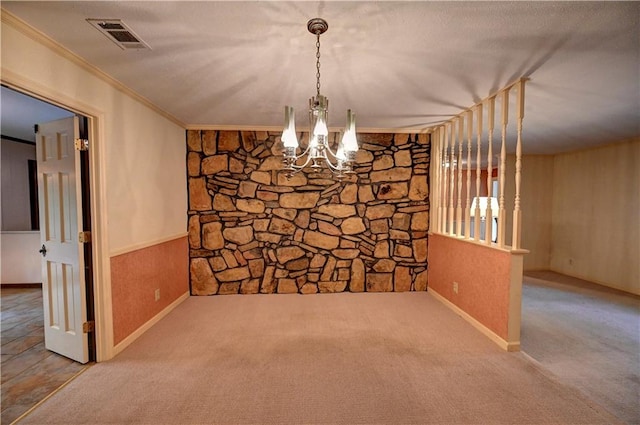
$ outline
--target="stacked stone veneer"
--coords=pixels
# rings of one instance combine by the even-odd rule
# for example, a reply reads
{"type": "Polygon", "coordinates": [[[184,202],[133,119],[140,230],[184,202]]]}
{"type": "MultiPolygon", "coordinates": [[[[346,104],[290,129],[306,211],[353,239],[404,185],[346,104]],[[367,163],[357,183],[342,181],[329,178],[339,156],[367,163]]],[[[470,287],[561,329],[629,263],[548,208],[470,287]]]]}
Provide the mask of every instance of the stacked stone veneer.
{"type": "Polygon", "coordinates": [[[429,141],[428,135],[388,134],[358,134],[360,149],[357,156],[356,173],[338,182],[327,170],[320,173],[305,170],[288,179],[282,169],[280,134],[266,132],[189,130],[187,134],[187,157],[189,204],[190,283],[192,295],[275,293],[299,293],[427,290],[427,260],[429,141]]]}

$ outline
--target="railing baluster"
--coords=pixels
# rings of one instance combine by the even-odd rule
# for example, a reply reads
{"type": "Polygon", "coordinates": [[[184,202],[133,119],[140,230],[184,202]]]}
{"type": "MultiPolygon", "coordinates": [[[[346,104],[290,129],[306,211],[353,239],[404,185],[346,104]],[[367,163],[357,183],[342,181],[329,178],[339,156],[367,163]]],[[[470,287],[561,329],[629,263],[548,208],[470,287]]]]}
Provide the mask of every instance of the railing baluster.
{"type": "Polygon", "coordinates": [[[443,188],[443,207],[444,212],[443,217],[443,233],[448,233],[449,200],[448,196],[448,190],[450,178],[449,155],[449,148],[448,129],[445,123],[442,128],[443,134],[443,139],[445,148],[444,151],[444,156],[442,165],[444,170],[443,177],[444,181],[443,188]]]}
{"type": "Polygon", "coordinates": [[[450,194],[449,207],[449,215],[448,219],[449,225],[449,231],[450,235],[455,235],[454,221],[455,205],[454,201],[455,181],[455,138],[454,134],[455,130],[455,126],[450,122],[446,124],[449,126],[449,130],[450,146],[451,146],[450,153],[450,160],[449,164],[450,176],[450,186],[449,190],[450,194]]]}
{"type": "Polygon", "coordinates": [[[505,247],[506,220],[505,201],[506,150],[506,144],[509,104],[509,88],[506,88],[502,93],[502,139],[501,143],[499,185],[499,203],[498,226],[498,240],[497,242],[499,247],[505,247]]]}
{"type": "Polygon", "coordinates": [[[493,153],[492,149],[495,113],[495,96],[488,99],[488,138],[487,161],[487,203],[485,215],[485,243],[492,243],[493,214],[491,206],[492,190],[492,182],[493,166],[492,157],[493,153]]]}
{"type": "Polygon", "coordinates": [[[458,125],[458,130],[457,134],[458,142],[458,157],[457,164],[458,170],[457,185],[458,199],[457,197],[456,215],[457,229],[456,233],[458,237],[462,236],[462,189],[462,162],[463,164],[462,157],[463,153],[462,149],[463,137],[464,139],[463,132],[464,124],[463,115],[460,115],[454,122],[454,126],[457,121],[458,125]]]}
{"type": "MultiPolygon", "coordinates": [[[[483,105],[479,103],[476,108],[477,122],[476,128],[477,134],[477,146],[476,169],[476,197],[480,197],[481,181],[481,149],[482,127],[483,119],[482,117],[483,105]]],[[[480,227],[481,223],[480,218],[481,211],[480,210],[480,203],[476,201],[476,207],[474,213],[475,214],[474,221],[474,240],[478,241],[480,238],[480,227]]]]}
{"type": "Polygon", "coordinates": [[[525,82],[522,78],[518,83],[517,114],[517,137],[516,152],[515,175],[515,196],[513,216],[513,234],[512,249],[520,249],[521,243],[521,205],[520,192],[521,180],[522,158],[522,126],[524,115],[524,98],[525,82]]]}
{"type": "Polygon", "coordinates": [[[465,216],[465,229],[466,239],[469,239],[471,236],[471,222],[470,218],[471,206],[471,199],[470,195],[471,191],[471,150],[472,140],[473,118],[473,114],[472,109],[466,112],[467,118],[467,166],[466,193],[465,216]]]}
{"type": "Polygon", "coordinates": [[[435,136],[436,144],[437,148],[438,146],[437,154],[435,157],[437,161],[434,168],[437,170],[436,176],[437,175],[435,188],[436,186],[437,190],[436,195],[436,201],[438,204],[438,219],[436,225],[436,231],[439,233],[444,233],[443,230],[442,216],[443,212],[442,195],[442,187],[443,181],[442,177],[443,169],[442,163],[443,163],[442,127],[437,127],[435,130],[436,138],[435,136]]]}
{"type": "Polygon", "coordinates": [[[427,182],[431,185],[432,189],[429,192],[429,201],[431,213],[429,216],[429,227],[430,231],[437,231],[438,227],[439,205],[438,198],[438,192],[434,189],[437,187],[438,175],[437,161],[436,160],[439,156],[439,147],[436,138],[436,129],[430,129],[429,133],[431,151],[430,153],[432,160],[429,169],[429,173],[427,182]]]}

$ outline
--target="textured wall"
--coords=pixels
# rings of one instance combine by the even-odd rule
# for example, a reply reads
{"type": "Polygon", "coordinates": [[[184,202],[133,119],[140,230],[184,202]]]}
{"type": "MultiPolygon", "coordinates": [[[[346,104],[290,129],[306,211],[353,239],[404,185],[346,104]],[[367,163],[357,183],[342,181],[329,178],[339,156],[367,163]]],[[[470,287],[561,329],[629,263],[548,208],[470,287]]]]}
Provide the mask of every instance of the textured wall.
{"type": "Polygon", "coordinates": [[[2,231],[31,231],[31,209],[28,160],[36,160],[35,145],[14,142],[2,138],[0,152],[0,193],[1,199],[0,208],[2,231]]]}
{"type": "Polygon", "coordinates": [[[640,295],[640,242],[640,217],[640,137],[628,141],[592,149],[555,155],[554,159],[551,238],[551,270],[640,295]]]}
{"type": "Polygon", "coordinates": [[[41,262],[42,258],[38,251],[41,246],[40,231],[20,232],[9,231],[0,233],[0,283],[5,284],[42,283],[42,266],[41,262]]]}
{"type": "Polygon", "coordinates": [[[439,234],[433,234],[430,239],[429,254],[430,267],[429,272],[429,287],[481,323],[501,338],[508,341],[509,335],[511,275],[511,256],[509,252],[439,234]],[[453,282],[458,282],[458,292],[454,291],[453,282]]]}
{"type": "Polygon", "coordinates": [[[268,132],[189,130],[187,134],[187,163],[189,202],[190,283],[192,295],[267,293],[298,293],[426,290],[427,284],[427,260],[429,141],[428,135],[388,134],[359,134],[360,150],[357,157],[356,174],[337,182],[327,170],[317,174],[306,170],[288,179],[282,169],[280,134],[268,132]]]}
{"type": "MultiPolygon", "coordinates": [[[[554,156],[538,155],[524,155],[522,159],[521,206],[523,212],[522,219],[522,247],[530,251],[524,258],[524,270],[546,270],[550,269],[552,216],[552,203],[554,183],[554,156]]],[[[509,178],[506,185],[509,194],[515,193],[515,182],[509,178]]],[[[507,208],[507,218],[512,223],[513,202],[507,208]]],[[[507,173],[514,169],[515,158],[508,157],[508,161],[512,163],[507,168],[507,173]]],[[[507,226],[507,238],[511,241],[511,228],[507,226]]]]}
{"type": "Polygon", "coordinates": [[[111,268],[113,325],[114,345],[118,344],[188,291],[187,277],[188,275],[186,258],[187,252],[187,237],[181,237],[172,240],[111,257],[110,264],[111,268]],[[155,301],[155,289],[160,289],[160,299],[155,301]]]}

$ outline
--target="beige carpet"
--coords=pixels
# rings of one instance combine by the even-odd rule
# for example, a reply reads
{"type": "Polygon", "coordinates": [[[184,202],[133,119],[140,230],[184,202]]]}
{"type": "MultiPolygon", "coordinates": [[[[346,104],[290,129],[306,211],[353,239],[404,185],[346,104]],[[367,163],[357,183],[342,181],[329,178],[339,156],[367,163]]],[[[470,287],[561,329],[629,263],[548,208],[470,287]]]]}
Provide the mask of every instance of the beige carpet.
{"type": "Polygon", "coordinates": [[[19,423],[26,424],[491,424],[616,424],[616,419],[576,391],[557,381],[521,354],[504,352],[427,293],[344,294],[191,297],[115,359],[92,367],[19,423]]]}
{"type": "Polygon", "coordinates": [[[629,424],[640,424],[640,297],[614,290],[582,280],[547,271],[526,272],[524,276],[521,343],[522,350],[565,383],[570,384],[629,424]]]}

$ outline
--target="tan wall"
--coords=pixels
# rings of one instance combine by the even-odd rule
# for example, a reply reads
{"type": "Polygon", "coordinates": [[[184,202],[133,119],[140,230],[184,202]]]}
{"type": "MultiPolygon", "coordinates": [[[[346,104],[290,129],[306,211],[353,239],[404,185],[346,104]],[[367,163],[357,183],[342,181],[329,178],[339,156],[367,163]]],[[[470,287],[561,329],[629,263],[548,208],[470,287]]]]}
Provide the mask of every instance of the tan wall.
{"type": "Polygon", "coordinates": [[[40,283],[42,280],[41,257],[38,251],[40,247],[40,233],[37,231],[9,231],[0,233],[0,250],[1,254],[0,267],[0,276],[2,284],[11,284],[40,283]]]}
{"type": "MultiPolygon", "coordinates": [[[[522,247],[530,251],[524,258],[524,270],[548,270],[550,265],[552,218],[553,167],[554,161],[553,156],[528,155],[523,158],[521,191],[522,224],[522,247]]],[[[508,210],[511,215],[514,206],[509,206],[508,210]]]]}
{"type": "Polygon", "coordinates": [[[31,231],[31,216],[29,182],[28,160],[36,160],[35,145],[14,142],[7,139],[2,139],[0,152],[1,164],[1,222],[3,231],[31,231]]]}
{"type": "Polygon", "coordinates": [[[552,222],[552,248],[550,266],[552,270],[640,295],[640,138],[630,141],[595,149],[569,153],[555,156],[554,163],[552,222]]]}

